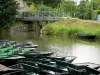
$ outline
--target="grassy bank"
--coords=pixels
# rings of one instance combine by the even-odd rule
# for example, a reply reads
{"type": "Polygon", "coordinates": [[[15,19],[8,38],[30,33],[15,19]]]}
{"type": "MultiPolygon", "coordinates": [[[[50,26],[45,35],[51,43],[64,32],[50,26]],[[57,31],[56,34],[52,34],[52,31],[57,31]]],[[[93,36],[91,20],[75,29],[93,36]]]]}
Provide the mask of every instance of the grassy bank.
{"type": "Polygon", "coordinates": [[[100,34],[100,22],[92,21],[94,22],[85,20],[77,19],[63,19],[57,22],[51,23],[50,23],[44,26],[42,30],[42,33],[51,35],[52,34],[56,35],[61,34],[67,35],[65,34],[70,35],[74,35],[76,33],[82,34],[95,35],[99,36],[100,34]]]}

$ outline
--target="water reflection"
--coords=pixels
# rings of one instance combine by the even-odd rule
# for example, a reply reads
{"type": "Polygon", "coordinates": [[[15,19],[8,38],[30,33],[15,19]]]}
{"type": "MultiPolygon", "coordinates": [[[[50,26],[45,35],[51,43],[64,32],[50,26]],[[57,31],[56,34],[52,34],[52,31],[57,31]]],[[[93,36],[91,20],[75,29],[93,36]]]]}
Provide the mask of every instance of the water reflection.
{"type": "Polygon", "coordinates": [[[68,55],[72,55],[79,57],[73,62],[92,62],[100,64],[99,55],[100,57],[100,48],[99,48],[95,46],[90,45],[78,44],[74,44],[73,46],[72,44],[72,49],[70,50],[71,52],[71,54],[69,52],[68,55]]]}
{"type": "Polygon", "coordinates": [[[100,57],[100,42],[96,41],[89,41],[81,40],[74,38],[73,38],[66,36],[49,36],[39,35],[38,33],[34,32],[19,32],[9,33],[5,32],[5,33],[0,34],[0,39],[4,39],[13,40],[21,42],[30,42],[36,44],[37,44],[40,46],[36,49],[39,51],[52,51],[56,53],[52,56],[62,56],[73,55],[79,57],[73,62],[91,62],[100,64],[99,55],[100,57]]]}

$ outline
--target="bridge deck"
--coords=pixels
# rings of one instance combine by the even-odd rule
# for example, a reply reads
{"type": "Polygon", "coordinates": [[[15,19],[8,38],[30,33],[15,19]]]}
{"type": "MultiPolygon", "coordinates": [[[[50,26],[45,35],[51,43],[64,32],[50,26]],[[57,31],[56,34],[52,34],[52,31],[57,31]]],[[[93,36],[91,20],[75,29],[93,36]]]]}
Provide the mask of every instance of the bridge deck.
{"type": "Polygon", "coordinates": [[[37,17],[16,17],[16,19],[23,21],[57,21],[61,18],[59,17],[48,17],[44,16],[40,17],[39,16],[37,17]]]}

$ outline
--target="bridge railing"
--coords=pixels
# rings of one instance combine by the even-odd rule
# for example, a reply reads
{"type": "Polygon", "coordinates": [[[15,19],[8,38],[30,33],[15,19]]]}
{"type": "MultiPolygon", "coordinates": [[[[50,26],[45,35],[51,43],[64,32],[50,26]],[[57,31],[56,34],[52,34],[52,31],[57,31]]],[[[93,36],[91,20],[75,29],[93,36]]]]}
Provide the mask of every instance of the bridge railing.
{"type": "Polygon", "coordinates": [[[42,16],[51,17],[67,17],[69,15],[65,13],[60,11],[41,11],[36,13],[35,14],[30,12],[19,12],[17,16],[18,17],[33,17],[37,16],[44,17],[42,16]]]}
{"type": "Polygon", "coordinates": [[[35,13],[27,12],[21,12],[17,14],[19,15],[16,15],[16,17],[18,20],[31,21],[41,21],[46,20],[53,21],[60,20],[62,18],[67,18],[68,16],[69,15],[65,13],[60,11],[43,11],[35,13]]]}

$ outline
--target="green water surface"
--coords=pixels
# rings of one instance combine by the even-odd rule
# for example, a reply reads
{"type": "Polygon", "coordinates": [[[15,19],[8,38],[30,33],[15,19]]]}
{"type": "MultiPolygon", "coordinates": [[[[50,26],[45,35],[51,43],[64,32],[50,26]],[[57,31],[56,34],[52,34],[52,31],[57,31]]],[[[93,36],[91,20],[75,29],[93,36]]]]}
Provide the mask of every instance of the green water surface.
{"type": "Polygon", "coordinates": [[[78,58],[74,61],[75,63],[78,62],[78,63],[83,62],[91,62],[95,63],[100,64],[100,58],[99,60],[100,54],[100,41],[94,41],[84,40],[78,39],[74,37],[62,36],[63,35],[55,36],[48,36],[36,33],[37,32],[9,32],[11,33],[7,32],[3,32],[5,33],[0,33],[0,39],[3,40],[5,39],[8,40],[22,42],[30,43],[34,44],[38,44],[39,45],[37,49],[37,51],[46,52],[44,51],[48,52],[51,51],[55,52],[53,56],[69,56],[69,55],[73,56],[77,56],[78,58]]]}

